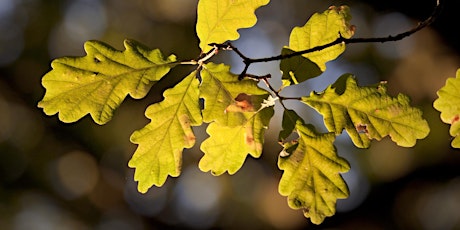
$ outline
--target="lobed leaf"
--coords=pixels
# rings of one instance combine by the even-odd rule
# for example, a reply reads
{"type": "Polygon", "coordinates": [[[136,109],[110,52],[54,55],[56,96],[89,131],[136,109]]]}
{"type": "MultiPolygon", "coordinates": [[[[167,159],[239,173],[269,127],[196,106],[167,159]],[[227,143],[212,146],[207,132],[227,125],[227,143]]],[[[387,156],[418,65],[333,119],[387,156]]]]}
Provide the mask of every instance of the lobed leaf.
{"type": "Polygon", "coordinates": [[[42,108],[47,115],[53,115],[59,112],[59,119],[64,122],[75,122],[89,113],[95,122],[99,124],[105,124],[112,118],[114,110],[118,107],[128,94],[137,99],[145,97],[152,85],[168,73],[176,57],[172,55],[165,59],[158,49],[151,50],[132,40],[125,40],[124,45],[127,50],[119,51],[101,42],[95,41],[87,41],[84,46],[87,55],[83,57],[65,57],[54,60],[51,65],[53,69],[42,78],[42,85],[47,89],[44,98],[38,103],[38,107],[42,108]]]}
{"type": "Polygon", "coordinates": [[[440,117],[443,122],[451,125],[450,130],[450,135],[455,138],[450,145],[455,148],[460,148],[460,121],[459,123],[460,117],[460,68],[456,74],[456,78],[450,78],[446,80],[446,84],[437,92],[438,98],[434,102],[433,107],[441,112],[440,117]]]}
{"type": "Polygon", "coordinates": [[[285,111],[283,119],[283,123],[290,127],[294,124],[294,129],[299,136],[298,140],[291,141],[283,144],[283,148],[278,160],[278,167],[284,171],[279,186],[279,191],[281,195],[288,197],[288,203],[291,208],[296,209],[303,209],[305,217],[310,218],[312,223],[319,224],[323,222],[326,217],[334,215],[336,210],[336,200],[349,197],[349,191],[347,186],[340,174],[348,171],[350,167],[347,161],[337,155],[335,146],[333,144],[335,137],[334,133],[318,134],[312,125],[306,125],[294,111],[285,111]]]}
{"type": "Polygon", "coordinates": [[[248,153],[255,158],[261,156],[265,129],[267,129],[270,118],[273,116],[274,111],[267,101],[270,95],[267,91],[262,89],[257,86],[258,81],[247,79],[239,80],[237,75],[230,73],[230,67],[223,64],[218,65],[213,63],[206,64],[201,72],[202,81],[200,89],[202,98],[204,99],[203,120],[211,123],[207,129],[207,133],[211,136],[201,144],[201,150],[205,153],[199,164],[199,168],[203,171],[211,171],[214,175],[219,175],[228,171],[229,174],[234,174],[243,164],[248,153]],[[261,107],[265,102],[265,107],[261,107]]]}
{"type": "MultiPolygon", "coordinates": [[[[305,50],[327,44],[333,42],[341,36],[345,38],[349,38],[353,36],[354,32],[354,27],[349,24],[351,17],[349,7],[345,6],[336,7],[332,5],[329,9],[322,13],[317,13],[312,16],[303,27],[295,27],[292,31],[290,35],[289,45],[288,49],[295,51],[305,50]]],[[[345,50],[345,44],[337,44],[339,45],[332,46],[322,50],[302,55],[304,57],[310,60],[318,65],[321,71],[325,71],[326,67],[325,63],[335,59],[345,50]]],[[[283,62],[293,62],[288,59],[283,59],[281,65],[283,65],[283,62]]],[[[287,71],[284,69],[283,73],[287,71]]],[[[297,78],[303,78],[298,76],[297,76],[297,78]]]]}
{"type": "Polygon", "coordinates": [[[247,117],[243,112],[254,112],[258,110],[263,102],[270,95],[267,91],[258,87],[258,82],[251,79],[238,80],[238,76],[230,72],[230,66],[221,64],[207,63],[201,72],[202,81],[200,89],[200,97],[204,99],[203,120],[205,122],[217,122],[221,125],[226,126],[238,126],[246,123],[247,117]]]}
{"type": "Polygon", "coordinates": [[[248,154],[256,158],[260,157],[262,153],[262,149],[264,141],[264,133],[268,126],[270,120],[274,113],[273,107],[267,107],[258,112],[245,112],[243,115],[247,117],[246,122],[240,125],[231,127],[222,125],[217,122],[213,122],[207,127],[207,133],[211,136],[203,142],[200,149],[205,153],[199,163],[199,168],[205,172],[210,171],[215,175],[220,175],[226,172],[233,174],[237,172],[242,166],[248,154]]]}
{"type": "Polygon", "coordinates": [[[314,108],[323,115],[326,127],[329,131],[340,134],[345,128],[356,147],[365,148],[369,147],[371,139],[381,140],[385,136],[389,135],[394,142],[403,147],[410,147],[415,145],[417,139],[425,138],[429,132],[429,127],[427,121],[422,118],[422,112],[418,109],[410,106],[408,97],[404,95],[400,94],[395,98],[387,95],[385,85],[382,83],[375,87],[359,87],[352,75],[343,75],[331,86],[327,88],[324,92],[318,93],[312,92],[309,97],[303,97],[302,101],[314,108]]]}
{"type": "Polygon", "coordinates": [[[132,158],[128,163],[129,167],[136,168],[134,179],[139,182],[138,187],[138,191],[145,193],[152,185],[159,186],[163,185],[168,175],[175,177],[179,176],[181,170],[182,152],[183,148],[191,148],[195,142],[195,138],[191,126],[201,126],[202,120],[199,102],[199,82],[194,71],[173,88],[165,91],[164,94],[165,99],[161,102],[149,106],[146,111],[146,116],[151,119],[151,122],[143,128],[134,132],[131,137],[131,142],[139,145],[132,158]]]}
{"type": "Polygon", "coordinates": [[[201,0],[198,2],[196,32],[200,41],[199,45],[203,53],[207,52],[212,48],[208,45],[212,43],[217,43],[219,44],[229,40],[235,40],[239,38],[239,33],[236,31],[242,28],[249,28],[255,25],[257,20],[255,13],[256,9],[269,3],[269,0],[201,0]]]}

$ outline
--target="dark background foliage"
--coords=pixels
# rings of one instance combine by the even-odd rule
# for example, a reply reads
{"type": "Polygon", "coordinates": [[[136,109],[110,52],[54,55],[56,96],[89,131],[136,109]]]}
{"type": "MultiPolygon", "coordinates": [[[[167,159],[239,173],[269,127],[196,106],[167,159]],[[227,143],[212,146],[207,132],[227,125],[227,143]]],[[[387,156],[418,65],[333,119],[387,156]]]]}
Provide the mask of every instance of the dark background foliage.
{"type": "MultiPolygon", "coordinates": [[[[328,64],[328,71],[322,76],[295,88],[289,93],[306,95],[311,90],[322,90],[345,72],[355,73],[361,85],[387,80],[391,94],[404,93],[411,97],[414,104],[423,110],[432,130],[429,136],[412,148],[400,148],[387,139],[374,143],[370,149],[362,150],[353,147],[348,137],[342,135],[336,142],[339,154],[350,161],[353,169],[344,175],[352,194],[349,199],[339,201],[337,214],[318,226],[311,225],[300,213],[289,209],[285,198],[277,193],[277,183],[281,174],[276,165],[277,156],[281,148],[276,142],[281,117],[273,117],[262,159],[247,159],[245,166],[236,175],[215,177],[198,171],[197,162],[202,155],[198,147],[184,151],[183,174],[178,178],[169,178],[164,187],[151,189],[146,195],[139,194],[133,181],[133,170],[126,166],[136,146],[129,142],[129,135],[149,122],[142,114],[148,105],[161,99],[161,90],[172,85],[189,71],[188,67],[175,68],[143,101],[128,99],[117,111],[113,120],[105,126],[98,126],[87,117],[74,124],[64,124],[55,117],[47,117],[35,106],[45,93],[39,81],[50,68],[50,61],[58,56],[84,56],[83,44],[86,40],[99,39],[121,50],[124,38],[133,38],[153,48],[159,48],[166,54],[174,53],[181,59],[192,59],[199,55],[198,44],[194,31],[197,0],[1,0],[0,5],[0,229],[161,229],[165,228],[324,229],[460,229],[460,152],[450,147],[449,127],[440,121],[438,112],[431,107],[438,90],[460,65],[459,55],[460,47],[456,10],[460,1],[446,0],[444,11],[434,25],[403,41],[385,44],[352,44],[338,60],[328,64]]],[[[331,5],[347,4],[351,6],[357,37],[385,36],[407,30],[431,13],[435,1],[335,1],[273,0],[270,5],[257,11],[259,21],[255,28],[241,31],[241,39],[234,44],[250,57],[264,57],[278,54],[282,46],[287,45],[290,28],[303,25],[313,12],[321,12],[331,5]]],[[[294,102],[289,105],[296,109],[310,122],[324,130],[320,117],[304,106],[294,102]]],[[[252,73],[278,76],[277,62],[251,66],[252,73]]],[[[214,60],[232,64],[235,73],[241,69],[241,60],[231,54],[223,53],[214,60]]],[[[205,139],[204,128],[197,128],[196,133],[200,140],[205,139]]]]}

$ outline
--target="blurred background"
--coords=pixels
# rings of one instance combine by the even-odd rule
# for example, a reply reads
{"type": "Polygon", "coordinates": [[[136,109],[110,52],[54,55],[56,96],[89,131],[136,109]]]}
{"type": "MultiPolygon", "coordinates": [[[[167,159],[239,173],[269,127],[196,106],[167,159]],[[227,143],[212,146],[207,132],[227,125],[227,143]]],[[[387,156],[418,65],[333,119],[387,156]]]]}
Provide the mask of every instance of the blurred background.
{"type": "MultiPolygon", "coordinates": [[[[108,124],[100,127],[87,117],[73,124],[64,124],[55,117],[46,116],[36,105],[45,92],[40,82],[43,75],[50,70],[50,60],[64,56],[83,56],[83,42],[93,39],[101,40],[122,50],[124,38],[132,38],[154,48],[160,48],[165,55],[174,54],[184,61],[199,56],[198,41],[195,35],[196,0],[0,0],[0,229],[166,229],[179,228],[202,229],[453,229],[460,229],[460,151],[450,148],[449,126],[440,122],[439,113],[431,107],[437,92],[460,66],[460,38],[456,11],[460,6],[460,1],[448,0],[442,14],[434,25],[402,41],[382,44],[352,44],[338,60],[329,63],[323,76],[292,88],[285,95],[308,95],[311,90],[321,91],[346,71],[355,74],[361,85],[374,84],[382,80],[388,81],[389,92],[394,96],[400,92],[410,96],[414,105],[422,109],[431,127],[431,134],[412,148],[398,147],[387,138],[364,150],[355,148],[345,133],[336,140],[337,152],[351,163],[351,170],[343,176],[351,189],[351,197],[338,202],[338,213],[319,226],[311,225],[300,210],[295,211],[288,208],[286,198],[278,195],[277,186],[281,173],[276,164],[281,147],[276,143],[282,115],[279,107],[266,134],[265,152],[260,159],[248,158],[242,169],[235,175],[217,177],[198,171],[197,164],[202,154],[197,146],[183,152],[183,172],[179,178],[169,178],[163,188],[152,187],[147,194],[138,194],[133,177],[134,171],[126,166],[136,146],[128,141],[131,133],[147,124],[144,111],[149,104],[161,100],[161,89],[170,86],[190,71],[190,67],[177,67],[143,100],[126,99],[108,124]]],[[[325,11],[330,5],[348,4],[351,8],[357,37],[385,36],[408,30],[430,14],[435,0],[421,0],[414,3],[393,0],[373,1],[273,0],[269,5],[257,11],[259,21],[255,28],[241,30],[241,39],[233,44],[250,57],[266,57],[279,54],[282,46],[288,45],[290,30],[295,26],[303,26],[312,13],[325,11]]],[[[288,106],[295,109],[320,130],[325,130],[321,117],[300,103],[290,102],[288,106]]],[[[251,66],[249,73],[273,75],[273,85],[279,85],[278,62],[251,66]]],[[[242,70],[242,62],[233,53],[223,53],[212,61],[229,63],[235,73],[242,70]]],[[[205,127],[195,129],[198,145],[205,137],[205,127]]]]}

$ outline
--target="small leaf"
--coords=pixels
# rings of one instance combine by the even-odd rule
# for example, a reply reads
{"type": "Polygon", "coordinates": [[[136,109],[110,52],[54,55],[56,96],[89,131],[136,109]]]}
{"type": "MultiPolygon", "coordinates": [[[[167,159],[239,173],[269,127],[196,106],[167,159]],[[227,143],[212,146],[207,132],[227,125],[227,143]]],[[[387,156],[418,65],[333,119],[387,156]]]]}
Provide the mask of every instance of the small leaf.
{"type": "MultiPolygon", "coordinates": [[[[294,51],[300,51],[327,44],[333,42],[341,36],[345,38],[350,38],[354,33],[354,27],[349,24],[351,17],[349,8],[345,6],[336,7],[332,6],[323,13],[317,13],[313,15],[303,27],[295,27],[291,33],[288,48],[294,51]]],[[[307,58],[318,65],[322,71],[325,71],[326,67],[325,63],[335,59],[345,50],[345,44],[339,44],[316,52],[308,53],[301,56],[307,58]]],[[[298,75],[297,78],[301,78],[298,75]]]]}
{"type": "Polygon", "coordinates": [[[296,123],[298,120],[302,120],[297,114],[295,111],[285,109],[287,110],[284,110],[282,122],[282,129],[280,132],[278,140],[281,142],[283,142],[292,134],[295,129],[296,123]]]}
{"type": "Polygon", "coordinates": [[[314,108],[323,115],[326,127],[329,131],[334,132],[338,135],[345,128],[356,147],[365,148],[369,147],[371,139],[381,140],[385,136],[389,135],[394,142],[403,147],[410,147],[415,145],[417,139],[425,138],[429,132],[429,127],[427,122],[422,117],[422,112],[418,109],[410,106],[408,97],[404,95],[400,94],[395,98],[386,94],[386,88],[383,83],[375,87],[359,87],[354,78],[350,75],[343,75],[331,86],[327,88],[324,92],[318,93],[312,92],[309,97],[303,97],[302,101],[314,108]]]}
{"type": "Polygon", "coordinates": [[[126,40],[124,44],[126,51],[119,51],[101,42],[95,41],[87,41],[84,46],[87,55],[83,57],[65,57],[54,60],[51,65],[53,69],[43,77],[42,83],[46,90],[44,98],[38,103],[38,107],[42,108],[47,115],[53,115],[59,112],[59,119],[64,122],[75,122],[89,113],[97,124],[105,124],[112,118],[114,110],[118,107],[128,94],[137,99],[145,97],[152,85],[168,73],[175,60],[175,56],[171,55],[166,60],[158,49],[151,50],[134,41],[126,40]]]}
{"type": "Polygon", "coordinates": [[[242,112],[254,112],[258,110],[263,102],[270,95],[267,91],[258,87],[257,84],[259,82],[251,79],[238,80],[238,76],[230,72],[230,67],[222,64],[207,63],[201,72],[202,82],[200,89],[201,94],[200,95],[204,100],[203,121],[208,123],[214,121],[224,126],[238,126],[243,124],[247,121],[247,117],[242,112]]]}
{"type": "MultiPolygon", "coordinates": [[[[280,69],[282,72],[282,79],[285,83],[282,85],[286,86],[300,83],[307,80],[318,76],[322,74],[321,70],[316,63],[313,62],[303,56],[296,56],[286,59],[282,59],[280,63],[280,69]]],[[[282,55],[287,55],[295,52],[287,48],[282,48],[282,55]]]]}
{"type": "Polygon", "coordinates": [[[269,3],[269,0],[200,0],[198,3],[196,31],[200,41],[200,47],[203,53],[208,52],[211,48],[208,44],[213,43],[217,43],[219,44],[229,40],[235,40],[239,38],[239,34],[236,30],[243,28],[249,28],[255,25],[257,20],[255,13],[256,9],[269,3]]]}
{"type": "Polygon", "coordinates": [[[273,107],[269,107],[257,112],[250,112],[242,113],[242,115],[246,117],[246,122],[240,125],[231,127],[221,125],[217,122],[213,122],[207,127],[207,133],[211,136],[203,142],[200,149],[205,153],[199,163],[199,168],[205,172],[210,171],[215,175],[220,175],[226,172],[233,174],[237,172],[242,166],[248,154],[256,158],[261,157],[264,140],[264,133],[268,126],[270,120],[274,113],[273,107]]]}
{"type": "Polygon", "coordinates": [[[336,149],[333,143],[335,139],[334,133],[318,134],[312,125],[305,125],[301,119],[292,111],[284,114],[290,114],[291,118],[299,118],[295,123],[295,129],[300,139],[283,144],[284,149],[280,154],[278,161],[278,167],[284,171],[279,186],[279,191],[281,195],[288,197],[288,203],[291,208],[296,209],[303,209],[305,217],[310,218],[313,224],[319,224],[323,222],[325,218],[334,215],[336,210],[336,200],[349,197],[349,191],[347,186],[340,174],[348,171],[351,168],[346,160],[337,156],[336,149]]]}
{"type": "Polygon", "coordinates": [[[450,130],[450,134],[454,139],[451,144],[453,148],[460,148],[460,111],[460,68],[456,74],[456,78],[448,78],[444,87],[443,87],[437,92],[438,98],[433,104],[434,108],[441,112],[440,117],[443,122],[451,125],[450,130]]]}
{"type": "Polygon", "coordinates": [[[136,168],[134,179],[139,182],[138,187],[139,191],[145,193],[152,185],[159,186],[163,185],[168,175],[175,177],[179,176],[181,170],[182,152],[183,148],[191,148],[195,142],[195,138],[191,126],[201,126],[202,120],[199,102],[199,82],[196,76],[196,72],[193,72],[173,88],[165,91],[164,94],[165,99],[161,102],[149,106],[145,112],[147,117],[151,119],[151,122],[143,128],[134,132],[131,137],[131,142],[139,145],[129,163],[129,167],[136,168]]]}

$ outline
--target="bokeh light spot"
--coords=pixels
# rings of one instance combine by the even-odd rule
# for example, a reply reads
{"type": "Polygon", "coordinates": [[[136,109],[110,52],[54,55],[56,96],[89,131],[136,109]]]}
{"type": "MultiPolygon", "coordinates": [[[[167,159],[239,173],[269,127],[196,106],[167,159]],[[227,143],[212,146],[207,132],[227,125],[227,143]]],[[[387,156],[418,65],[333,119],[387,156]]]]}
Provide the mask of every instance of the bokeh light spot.
{"type": "Polygon", "coordinates": [[[77,1],[73,1],[66,11],[65,16],[64,22],[66,31],[70,36],[70,38],[78,40],[84,39],[91,36],[98,36],[102,35],[105,30],[107,22],[105,8],[103,4],[96,0],[81,0],[77,1]]]}
{"type": "Polygon", "coordinates": [[[177,195],[175,209],[179,218],[187,225],[193,227],[199,227],[212,226],[217,219],[219,212],[219,202],[222,192],[222,187],[219,178],[214,177],[210,174],[201,172],[194,166],[188,166],[183,172],[177,184],[174,192],[177,195]]]}
{"type": "Polygon", "coordinates": [[[299,229],[307,223],[302,211],[300,210],[295,210],[291,209],[288,205],[288,201],[287,197],[281,196],[278,192],[278,187],[279,181],[274,178],[270,179],[267,179],[257,185],[256,189],[256,193],[253,197],[257,199],[259,213],[264,218],[276,229],[299,229]]]}
{"type": "Polygon", "coordinates": [[[132,210],[144,216],[154,216],[160,213],[164,208],[167,202],[167,196],[169,192],[169,183],[165,183],[161,188],[155,187],[150,188],[145,194],[140,193],[137,189],[137,182],[131,180],[126,183],[124,191],[124,198],[129,205],[132,210]]]}
{"type": "Polygon", "coordinates": [[[55,26],[50,35],[48,47],[52,57],[57,57],[69,55],[69,53],[74,53],[78,51],[82,51],[83,43],[88,40],[97,39],[105,34],[107,26],[107,12],[104,4],[97,0],[78,0],[76,1],[71,1],[70,5],[65,9],[63,21],[55,26]]]}
{"type": "Polygon", "coordinates": [[[144,5],[148,10],[151,15],[160,19],[177,22],[189,20],[195,17],[196,13],[196,9],[197,1],[187,0],[162,0],[152,1],[146,0],[148,1],[144,1],[144,5]]]}
{"type": "Polygon", "coordinates": [[[400,147],[393,143],[389,138],[386,138],[381,141],[377,142],[373,142],[368,157],[368,163],[370,167],[371,172],[375,179],[379,181],[392,181],[404,176],[409,173],[410,173],[414,166],[414,155],[412,149],[400,147]]]}
{"type": "Polygon", "coordinates": [[[17,6],[22,1],[2,0],[0,2],[0,62],[0,66],[5,66],[15,61],[20,55],[23,49],[24,44],[23,33],[23,21],[26,21],[26,15],[17,14],[16,10],[17,6]]]}
{"type": "Polygon", "coordinates": [[[89,229],[86,225],[77,219],[64,209],[56,204],[54,200],[47,196],[33,192],[29,192],[24,194],[18,195],[19,197],[18,211],[15,215],[13,222],[13,229],[18,230],[28,230],[32,229],[37,230],[64,229],[72,230],[83,229],[89,229]]]}
{"type": "Polygon", "coordinates": [[[78,151],[74,151],[67,154],[59,158],[56,163],[56,172],[57,180],[59,180],[54,183],[58,183],[61,189],[59,191],[65,198],[72,199],[79,197],[88,193],[94,188],[97,183],[99,177],[99,173],[97,164],[95,160],[92,156],[87,153],[78,151]]]}
{"type": "MultiPolygon", "coordinates": [[[[374,37],[385,37],[391,35],[395,35],[402,32],[407,30],[413,27],[412,22],[403,14],[396,12],[383,15],[377,18],[372,28],[374,29],[374,37]]],[[[410,53],[412,49],[413,45],[413,41],[412,37],[408,37],[398,42],[378,43],[374,44],[374,47],[378,50],[379,54],[386,58],[395,59],[403,57],[410,53]]]]}

